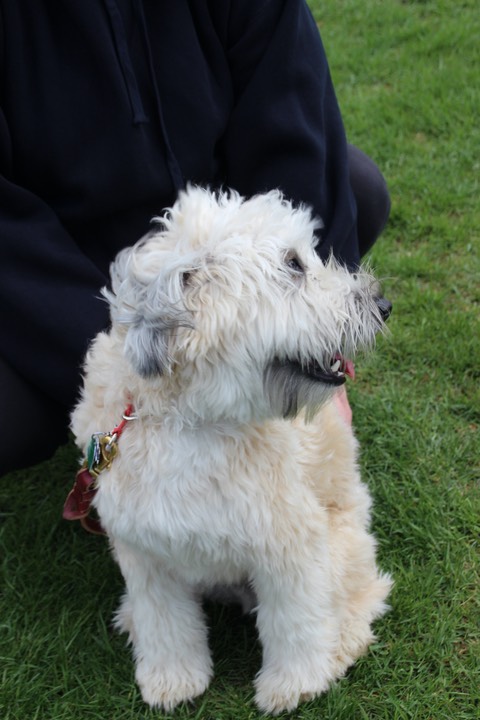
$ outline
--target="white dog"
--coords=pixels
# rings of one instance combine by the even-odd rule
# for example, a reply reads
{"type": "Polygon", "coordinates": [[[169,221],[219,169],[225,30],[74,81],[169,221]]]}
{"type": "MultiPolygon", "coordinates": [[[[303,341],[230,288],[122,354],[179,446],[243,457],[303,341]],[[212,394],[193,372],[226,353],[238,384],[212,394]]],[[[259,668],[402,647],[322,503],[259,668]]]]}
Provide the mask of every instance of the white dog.
{"type": "Polygon", "coordinates": [[[137,418],[129,423],[118,442],[118,455],[100,477],[94,502],[126,582],[126,592],[116,619],[118,627],[128,632],[134,649],[137,679],[146,703],[168,709],[205,691],[213,674],[201,601],[206,593],[243,587],[254,596],[258,630],[263,648],[263,665],[256,679],[256,702],[262,710],[276,714],[326,690],[366,649],[373,638],[370,623],[384,612],[391,579],[375,568],[375,541],[369,532],[369,495],[358,474],[356,440],[331,401],[356,350],[372,345],[390,310],[375,280],[363,270],[353,275],[332,260],[324,264],[315,253],[317,223],[305,208],[295,209],[277,191],[245,200],[233,192],[217,195],[194,187],[185,192],[156,229],[134,247],[121,252],[112,267],[112,291],[104,291],[111,307],[112,329],[97,336],[86,359],[84,394],[73,415],[72,427],[80,447],[86,451],[93,433],[113,428],[131,403],[137,418]]]}

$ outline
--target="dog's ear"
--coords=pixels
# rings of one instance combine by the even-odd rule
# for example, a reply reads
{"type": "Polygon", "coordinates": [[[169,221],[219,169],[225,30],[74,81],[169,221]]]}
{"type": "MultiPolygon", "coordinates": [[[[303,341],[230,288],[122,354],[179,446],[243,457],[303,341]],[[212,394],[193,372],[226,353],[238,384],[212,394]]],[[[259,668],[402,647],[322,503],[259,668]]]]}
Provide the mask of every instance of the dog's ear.
{"type": "Polygon", "coordinates": [[[148,262],[146,272],[138,258],[143,246],[139,246],[121,252],[111,267],[112,290],[103,292],[110,304],[112,324],[127,326],[124,344],[124,355],[138,374],[144,378],[151,378],[171,371],[172,365],[171,351],[178,328],[192,326],[183,303],[183,288],[190,271],[179,265],[169,266],[167,257],[158,272],[148,262]]]}
{"type": "Polygon", "coordinates": [[[171,327],[159,318],[157,322],[150,321],[139,315],[128,329],[124,345],[124,354],[131,364],[134,370],[143,378],[152,378],[171,370],[171,358],[169,354],[169,338],[171,327]]]}

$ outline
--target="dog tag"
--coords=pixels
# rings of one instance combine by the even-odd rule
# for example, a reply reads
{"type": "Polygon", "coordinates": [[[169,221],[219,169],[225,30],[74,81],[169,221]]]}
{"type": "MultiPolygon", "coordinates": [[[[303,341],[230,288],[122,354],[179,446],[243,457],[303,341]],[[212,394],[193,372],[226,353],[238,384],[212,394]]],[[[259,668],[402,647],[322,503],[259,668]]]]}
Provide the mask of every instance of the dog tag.
{"type": "Polygon", "coordinates": [[[87,451],[87,455],[86,457],[88,469],[91,471],[98,465],[101,457],[100,440],[101,434],[95,433],[91,438],[87,451]]]}
{"type": "Polygon", "coordinates": [[[100,457],[97,465],[94,469],[95,472],[100,473],[105,469],[109,468],[118,451],[116,440],[113,436],[106,434],[99,437],[100,457]]]}
{"type": "Polygon", "coordinates": [[[88,469],[95,477],[110,466],[117,452],[117,446],[116,439],[110,435],[105,433],[96,433],[92,435],[87,452],[87,456],[86,460],[88,469]]]}

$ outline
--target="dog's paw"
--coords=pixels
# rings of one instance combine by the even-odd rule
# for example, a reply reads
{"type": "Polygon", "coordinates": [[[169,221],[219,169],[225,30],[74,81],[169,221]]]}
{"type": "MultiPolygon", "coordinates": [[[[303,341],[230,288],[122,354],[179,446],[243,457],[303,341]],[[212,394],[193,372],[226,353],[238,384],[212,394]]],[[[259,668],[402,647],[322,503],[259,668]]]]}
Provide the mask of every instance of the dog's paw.
{"type": "Polygon", "coordinates": [[[276,715],[284,711],[289,712],[295,709],[301,703],[312,699],[328,689],[331,678],[313,677],[299,673],[291,673],[285,670],[276,672],[270,670],[261,672],[258,676],[255,683],[256,691],[255,700],[259,709],[269,714],[276,715]]]}
{"type": "Polygon", "coordinates": [[[183,702],[190,701],[204,692],[208,687],[212,674],[211,667],[196,670],[189,668],[176,669],[169,667],[158,669],[141,663],[137,666],[136,679],[141,691],[143,700],[152,707],[170,711],[183,702]]]}

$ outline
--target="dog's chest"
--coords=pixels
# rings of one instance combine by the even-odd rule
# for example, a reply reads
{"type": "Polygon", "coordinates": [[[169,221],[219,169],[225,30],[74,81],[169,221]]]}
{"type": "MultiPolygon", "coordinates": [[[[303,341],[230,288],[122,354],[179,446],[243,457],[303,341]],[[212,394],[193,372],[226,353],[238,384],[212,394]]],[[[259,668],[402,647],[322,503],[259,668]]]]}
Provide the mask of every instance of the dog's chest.
{"type": "Polygon", "coordinates": [[[110,535],[160,556],[176,565],[197,569],[200,576],[217,566],[222,568],[244,566],[250,554],[263,545],[272,525],[274,509],[279,503],[278,485],[285,470],[279,458],[279,448],[271,448],[271,442],[260,441],[258,437],[239,438],[222,436],[218,433],[184,433],[175,438],[150,434],[149,438],[131,435],[125,443],[110,472],[103,477],[96,503],[102,521],[110,535]]]}

